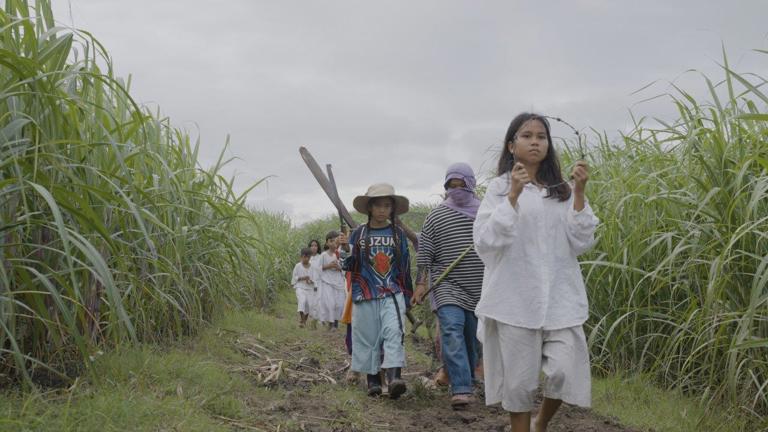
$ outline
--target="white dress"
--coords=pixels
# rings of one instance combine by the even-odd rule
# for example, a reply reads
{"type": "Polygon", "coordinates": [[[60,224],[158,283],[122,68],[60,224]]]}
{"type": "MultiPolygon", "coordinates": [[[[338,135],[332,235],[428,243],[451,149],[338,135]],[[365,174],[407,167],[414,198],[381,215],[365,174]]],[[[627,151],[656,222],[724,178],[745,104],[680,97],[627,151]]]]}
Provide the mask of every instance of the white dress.
{"type": "Polygon", "coordinates": [[[312,301],[310,307],[309,315],[314,319],[319,319],[320,295],[319,297],[320,276],[322,271],[320,266],[321,254],[318,254],[310,257],[311,277],[314,283],[312,301]]]}
{"type": "Polygon", "coordinates": [[[346,282],[343,272],[339,270],[331,269],[321,270],[326,266],[335,261],[339,261],[335,254],[330,254],[326,251],[320,255],[318,262],[318,269],[320,273],[318,288],[318,314],[317,319],[324,322],[331,322],[339,320],[342,316],[344,305],[346,298],[346,282]]]}
{"type": "Polygon", "coordinates": [[[314,282],[308,282],[305,280],[298,280],[305,277],[312,279],[314,273],[311,264],[307,268],[300,262],[295,265],[293,272],[291,283],[295,290],[298,306],[298,312],[309,314],[315,300],[314,282]]]}

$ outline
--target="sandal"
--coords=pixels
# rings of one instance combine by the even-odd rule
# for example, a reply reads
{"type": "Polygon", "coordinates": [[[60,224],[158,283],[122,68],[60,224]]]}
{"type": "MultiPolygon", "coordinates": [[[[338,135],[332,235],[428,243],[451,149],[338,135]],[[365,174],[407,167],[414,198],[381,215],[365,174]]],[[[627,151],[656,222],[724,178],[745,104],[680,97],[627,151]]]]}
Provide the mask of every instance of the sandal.
{"type": "Polygon", "coordinates": [[[471,394],[454,394],[451,399],[451,407],[455,410],[463,409],[475,401],[475,397],[471,394]]]}

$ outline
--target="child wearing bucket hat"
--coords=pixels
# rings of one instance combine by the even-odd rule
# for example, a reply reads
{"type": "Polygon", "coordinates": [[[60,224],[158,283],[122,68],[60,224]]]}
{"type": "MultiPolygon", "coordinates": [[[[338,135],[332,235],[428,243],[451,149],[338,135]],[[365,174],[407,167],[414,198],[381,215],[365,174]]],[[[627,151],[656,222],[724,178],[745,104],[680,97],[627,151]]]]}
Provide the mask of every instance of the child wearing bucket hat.
{"type": "Polygon", "coordinates": [[[352,313],[352,361],[351,370],[367,374],[368,393],[371,397],[382,394],[382,385],[379,373],[380,369],[385,369],[390,399],[399,398],[406,390],[406,383],[401,377],[401,370],[405,366],[404,333],[403,324],[406,310],[405,295],[411,296],[412,290],[408,244],[404,231],[398,226],[396,216],[406,213],[409,207],[408,199],[395,194],[394,188],[386,182],[370,186],[365,195],[357,196],[353,202],[354,209],[368,216],[367,223],[359,227],[350,235],[349,242],[341,242],[345,257],[343,266],[345,270],[351,273],[352,313]],[[384,352],[383,361],[380,356],[382,347],[384,352]]]}

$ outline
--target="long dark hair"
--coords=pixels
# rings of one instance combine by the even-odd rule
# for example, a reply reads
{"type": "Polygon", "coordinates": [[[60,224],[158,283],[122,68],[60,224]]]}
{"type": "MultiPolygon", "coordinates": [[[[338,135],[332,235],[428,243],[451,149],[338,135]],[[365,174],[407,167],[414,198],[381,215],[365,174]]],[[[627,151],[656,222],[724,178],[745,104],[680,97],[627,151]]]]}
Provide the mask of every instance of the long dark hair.
{"type": "Polygon", "coordinates": [[[551,137],[550,126],[548,120],[543,115],[525,112],[518,115],[511,121],[504,139],[498,164],[497,175],[501,176],[509,172],[515,164],[514,156],[508,148],[509,144],[514,141],[518,131],[525,123],[531,120],[537,120],[541,122],[545,128],[548,145],[547,153],[540,165],[535,179],[540,183],[547,186],[547,198],[554,198],[560,201],[565,201],[569,199],[571,194],[571,189],[567,182],[563,180],[558,156],[551,137]]]}
{"type": "Polygon", "coordinates": [[[311,248],[312,244],[315,243],[317,247],[317,251],[316,254],[320,254],[322,250],[322,249],[318,240],[314,239],[311,239],[306,247],[311,248]]]}
{"type": "MultiPolygon", "coordinates": [[[[394,198],[390,198],[392,202],[392,210],[389,218],[391,223],[392,228],[394,245],[395,265],[399,268],[401,259],[400,242],[400,228],[398,227],[396,215],[396,202],[394,198]]],[[[370,250],[370,231],[371,229],[370,224],[372,216],[371,206],[374,199],[371,199],[368,204],[367,211],[368,220],[365,226],[365,236],[362,247],[362,254],[364,265],[370,265],[369,248],[370,250]]]]}

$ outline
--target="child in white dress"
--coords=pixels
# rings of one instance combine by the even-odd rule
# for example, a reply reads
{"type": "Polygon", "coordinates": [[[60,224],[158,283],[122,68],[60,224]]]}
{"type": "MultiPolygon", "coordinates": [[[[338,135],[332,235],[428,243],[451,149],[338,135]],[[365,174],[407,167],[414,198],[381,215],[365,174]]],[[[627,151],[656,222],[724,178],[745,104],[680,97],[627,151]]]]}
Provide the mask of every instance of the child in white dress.
{"type": "Polygon", "coordinates": [[[332,231],[327,234],[326,239],[325,251],[320,256],[318,260],[318,267],[320,270],[318,294],[318,319],[323,322],[327,323],[329,329],[338,328],[338,322],[342,315],[346,296],[346,281],[343,274],[337,250],[339,246],[337,240],[340,234],[336,231],[332,231]]]}
{"type": "Polygon", "coordinates": [[[310,263],[311,251],[308,247],[301,250],[301,261],[294,266],[291,283],[295,290],[298,306],[299,320],[299,325],[301,328],[305,327],[312,305],[314,302],[315,283],[313,280],[313,271],[310,263]]]}

